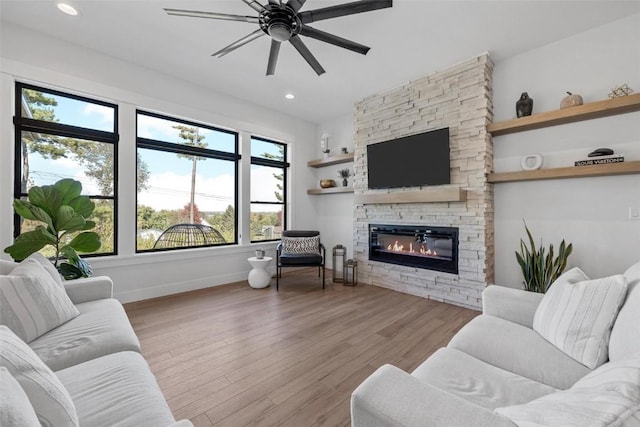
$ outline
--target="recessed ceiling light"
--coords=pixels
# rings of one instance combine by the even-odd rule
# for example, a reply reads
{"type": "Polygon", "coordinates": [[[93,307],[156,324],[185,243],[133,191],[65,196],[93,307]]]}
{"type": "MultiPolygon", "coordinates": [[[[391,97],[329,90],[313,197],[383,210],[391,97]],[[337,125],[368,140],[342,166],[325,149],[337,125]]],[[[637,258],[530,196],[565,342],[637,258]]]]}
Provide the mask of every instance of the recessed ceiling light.
{"type": "Polygon", "coordinates": [[[291,100],[295,99],[295,95],[291,93],[287,93],[286,95],[285,93],[285,97],[287,100],[291,100]]]}
{"type": "Polygon", "coordinates": [[[61,3],[57,3],[57,6],[59,10],[66,14],[73,16],[77,16],[78,12],[74,7],[67,3],[59,2],[61,3]]]}

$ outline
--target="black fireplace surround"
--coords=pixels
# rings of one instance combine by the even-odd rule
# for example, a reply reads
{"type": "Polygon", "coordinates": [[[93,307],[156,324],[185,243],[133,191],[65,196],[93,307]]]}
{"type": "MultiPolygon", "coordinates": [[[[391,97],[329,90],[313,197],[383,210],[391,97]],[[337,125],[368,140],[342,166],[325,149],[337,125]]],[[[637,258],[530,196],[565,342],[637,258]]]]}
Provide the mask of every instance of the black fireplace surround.
{"type": "Polygon", "coordinates": [[[454,274],[458,274],[458,228],[452,227],[442,227],[403,225],[391,225],[369,224],[369,260],[445,272],[454,274]]]}

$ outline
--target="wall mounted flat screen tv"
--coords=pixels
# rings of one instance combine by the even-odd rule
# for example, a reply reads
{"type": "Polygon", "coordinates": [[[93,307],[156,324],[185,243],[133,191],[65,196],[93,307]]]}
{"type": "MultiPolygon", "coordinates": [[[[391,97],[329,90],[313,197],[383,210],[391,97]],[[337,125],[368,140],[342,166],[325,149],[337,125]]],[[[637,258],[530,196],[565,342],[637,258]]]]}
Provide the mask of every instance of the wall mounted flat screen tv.
{"type": "Polygon", "coordinates": [[[428,185],[435,185],[450,184],[450,164],[449,127],[378,143],[367,145],[368,185],[369,189],[393,188],[428,185]]]}

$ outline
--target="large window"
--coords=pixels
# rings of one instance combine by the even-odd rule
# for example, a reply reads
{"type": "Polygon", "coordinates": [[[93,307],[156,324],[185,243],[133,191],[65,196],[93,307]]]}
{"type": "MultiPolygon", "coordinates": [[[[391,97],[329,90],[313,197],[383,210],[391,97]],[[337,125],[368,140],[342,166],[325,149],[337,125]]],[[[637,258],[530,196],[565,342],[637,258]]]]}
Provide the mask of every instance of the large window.
{"type": "MultiPolygon", "coordinates": [[[[64,178],[71,178],[81,182],[83,187],[82,194],[90,197],[96,207],[90,219],[96,222],[95,231],[101,236],[102,246],[95,254],[116,254],[116,238],[117,168],[116,164],[118,135],[117,106],[109,103],[17,82],[15,105],[15,150],[16,154],[14,196],[18,198],[26,198],[29,189],[34,186],[50,185],[64,178]]],[[[31,230],[38,224],[15,215],[15,235],[31,230]]],[[[53,255],[53,249],[49,254],[46,247],[42,252],[47,256],[53,255]]]]}
{"type": "Polygon", "coordinates": [[[137,111],[137,157],[138,162],[137,197],[137,252],[232,244],[237,244],[238,160],[238,133],[142,111],[137,111]]]}
{"type": "Polygon", "coordinates": [[[287,148],[286,144],[255,137],[251,137],[251,179],[250,234],[252,242],[271,240],[279,240],[286,224],[287,176],[288,165],[287,161],[287,148]]]}

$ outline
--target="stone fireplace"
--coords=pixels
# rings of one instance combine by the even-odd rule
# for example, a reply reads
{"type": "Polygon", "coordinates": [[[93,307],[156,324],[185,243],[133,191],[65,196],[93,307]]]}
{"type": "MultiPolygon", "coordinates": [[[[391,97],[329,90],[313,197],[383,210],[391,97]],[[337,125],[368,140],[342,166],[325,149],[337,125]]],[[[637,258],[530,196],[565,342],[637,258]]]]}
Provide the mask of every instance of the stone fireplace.
{"type": "MultiPolygon", "coordinates": [[[[407,293],[476,309],[481,309],[481,293],[487,284],[493,282],[493,189],[485,178],[492,165],[492,142],[485,126],[492,121],[491,84],[493,65],[487,53],[409,83],[400,87],[366,98],[355,105],[354,148],[354,254],[359,264],[359,282],[388,288],[407,293]],[[451,180],[449,185],[378,190],[369,189],[367,177],[367,145],[444,127],[449,127],[451,180]],[[410,260],[388,263],[389,256],[395,259],[393,251],[395,242],[375,243],[386,248],[370,251],[370,229],[378,227],[401,230],[424,228],[434,231],[446,228],[457,229],[456,267],[444,268],[436,263],[436,268],[427,269],[414,265],[416,261],[439,260],[432,255],[408,255],[410,260]]],[[[407,231],[414,243],[418,243],[414,232],[407,231]]],[[[408,246],[399,239],[396,249],[408,246]]],[[[412,242],[408,242],[411,250],[417,250],[412,242]]],[[[452,252],[444,258],[454,258],[452,252]]],[[[439,241],[440,246],[446,246],[444,241],[439,241]]],[[[420,243],[426,239],[423,232],[420,243]]]]}

